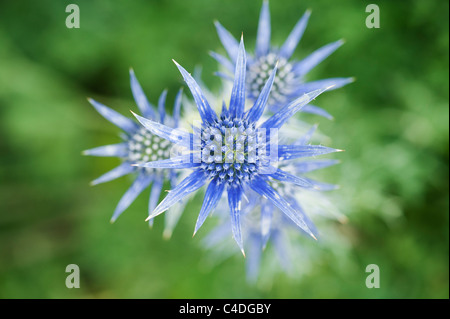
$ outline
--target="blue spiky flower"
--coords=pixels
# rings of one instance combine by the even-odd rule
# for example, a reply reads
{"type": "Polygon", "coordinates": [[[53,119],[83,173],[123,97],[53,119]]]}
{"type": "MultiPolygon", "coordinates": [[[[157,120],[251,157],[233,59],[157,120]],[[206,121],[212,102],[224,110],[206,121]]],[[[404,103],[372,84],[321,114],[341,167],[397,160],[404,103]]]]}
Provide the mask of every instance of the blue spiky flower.
{"type": "MultiPolygon", "coordinates": [[[[137,167],[131,165],[152,161],[156,161],[170,158],[170,142],[151,133],[141,126],[135,121],[120,114],[108,107],[92,99],[88,99],[97,111],[110,122],[123,130],[122,141],[117,144],[103,146],[87,150],[82,153],[86,155],[108,157],[118,157],[123,161],[120,165],[96,179],[90,184],[94,185],[110,181],[128,174],[135,174],[136,178],[130,187],[120,200],[114,211],[111,222],[115,221],[119,216],[135,199],[143,190],[152,185],[149,202],[149,215],[157,205],[165,181],[170,180],[172,186],[176,185],[177,173],[158,169],[137,167]]],[[[135,101],[143,116],[174,127],[178,127],[180,119],[181,89],[176,97],[174,106],[173,117],[166,114],[165,105],[167,90],[163,91],[159,98],[157,110],[148,100],[132,69],[130,69],[130,83],[133,96],[135,101]]],[[[152,224],[153,218],[148,223],[152,224]]],[[[172,231],[166,229],[166,233],[172,231]]]]}
{"type": "Polygon", "coordinates": [[[152,133],[170,141],[185,150],[170,159],[156,161],[136,165],[148,168],[190,169],[194,171],[174,188],[169,193],[148,218],[155,217],[189,194],[208,184],[203,203],[196,223],[194,235],[211,211],[215,208],[223,193],[227,193],[233,236],[243,253],[243,241],[241,233],[241,220],[242,200],[245,196],[245,187],[249,187],[268,199],[299,227],[314,237],[313,233],[305,221],[301,213],[289,204],[269,183],[269,177],[284,183],[292,183],[305,188],[315,187],[302,177],[295,176],[276,167],[277,163],[293,159],[329,153],[337,150],[319,145],[278,145],[276,134],[279,128],[294,114],[328,88],[323,88],[304,94],[287,104],[272,116],[263,122],[259,122],[266,106],[276,73],[276,66],[260,94],[251,108],[246,112],[244,111],[246,99],[246,54],[242,37],[237,54],[234,81],[228,107],[223,102],[221,114],[217,114],[210,105],[198,84],[186,70],[175,62],[192,94],[201,117],[201,123],[193,126],[193,133],[178,129],[174,129],[137,115],[136,118],[152,133]]]}
{"type": "MultiPolygon", "coordinates": [[[[264,1],[262,7],[259,20],[254,56],[249,56],[247,62],[247,71],[246,86],[248,99],[254,101],[258,98],[276,63],[278,63],[278,69],[268,101],[269,110],[277,111],[288,102],[304,93],[310,92],[320,88],[333,86],[334,90],[353,81],[353,78],[331,78],[308,82],[305,82],[305,75],[343,44],[343,40],[333,42],[318,49],[302,60],[298,61],[291,58],[306,28],[311,13],[309,9],[298,22],[282,46],[278,48],[270,45],[271,28],[269,6],[268,1],[264,1]]],[[[238,52],[238,43],[231,33],[224,28],[217,20],[215,24],[220,39],[231,61],[227,57],[211,51],[212,56],[227,70],[232,73],[238,52]]],[[[306,105],[301,112],[313,113],[329,118],[333,118],[330,114],[321,108],[313,105],[306,105]]],[[[227,74],[217,72],[221,77],[230,78],[227,74]]]]}
{"type": "MultiPolygon", "coordinates": [[[[290,242],[297,239],[299,231],[298,227],[267,198],[261,198],[260,195],[250,189],[246,189],[247,205],[241,212],[244,229],[245,247],[247,252],[246,265],[247,279],[252,282],[257,279],[260,267],[263,252],[269,244],[275,248],[276,256],[283,270],[290,273],[294,273],[293,269],[294,265],[293,261],[297,254],[291,248],[290,242]]],[[[314,187],[301,189],[290,183],[284,183],[271,177],[268,178],[268,183],[299,213],[315,237],[319,238],[319,233],[310,215],[320,215],[343,223],[347,220],[329,201],[322,192],[337,189],[337,185],[324,183],[308,178],[305,174],[337,164],[339,161],[332,159],[299,159],[280,163],[279,168],[296,176],[301,176],[314,187]]],[[[220,250],[218,254],[231,256],[235,250],[228,246],[228,237],[225,228],[230,226],[228,222],[222,222],[209,233],[202,241],[204,247],[209,250],[220,250]]],[[[317,127],[316,125],[303,136],[294,142],[295,145],[307,145],[317,127]]],[[[223,204],[217,207],[219,218],[223,220],[226,209],[223,204]]],[[[300,233],[305,233],[301,228],[300,233]]],[[[302,249],[304,254],[306,249],[302,249]]],[[[305,260],[303,258],[302,266],[305,260]]]]}

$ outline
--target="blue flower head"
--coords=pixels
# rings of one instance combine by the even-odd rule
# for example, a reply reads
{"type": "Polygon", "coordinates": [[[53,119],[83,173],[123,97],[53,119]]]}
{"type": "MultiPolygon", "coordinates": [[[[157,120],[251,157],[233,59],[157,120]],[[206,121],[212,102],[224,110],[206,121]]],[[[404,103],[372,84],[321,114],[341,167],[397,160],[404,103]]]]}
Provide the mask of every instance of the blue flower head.
{"type": "MultiPolygon", "coordinates": [[[[254,56],[248,56],[247,67],[248,74],[246,80],[247,96],[252,102],[258,98],[276,63],[278,63],[278,69],[268,101],[268,105],[271,111],[277,111],[288,102],[304,93],[310,92],[321,88],[333,86],[334,90],[353,81],[353,78],[331,78],[309,82],[305,82],[305,75],[343,44],[342,40],[326,45],[315,51],[299,62],[291,58],[306,28],[311,13],[309,9],[298,22],[282,46],[278,48],[270,45],[271,28],[269,6],[268,1],[264,0],[262,7],[259,20],[254,56]]],[[[212,57],[216,59],[227,71],[234,72],[234,63],[238,54],[238,43],[231,33],[224,28],[217,20],[215,24],[220,39],[230,59],[215,52],[211,52],[212,57]]],[[[333,118],[325,110],[313,105],[306,105],[301,111],[320,115],[329,118],[333,118]]],[[[227,74],[217,72],[221,77],[230,78],[227,74]]]]}
{"type": "MultiPolygon", "coordinates": [[[[128,174],[135,174],[136,178],[130,187],[120,200],[112,217],[111,222],[115,221],[121,214],[135,199],[141,192],[152,184],[149,202],[149,215],[157,205],[165,181],[169,180],[172,186],[176,185],[177,176],[174,171],[170,172],[158,169],[137,167],[131,165],[170,158],[170,142],[151,133],[141,126],[135,121],[120,114],[108,107],[92,99],[87,99],[100,114],[123,131],[121,143],[103,146],[83,151],[84,155],[108,157],[118,157],[122,159],[122,164],[94,180],[91,184],[94,185],[110,181],[128,174]]],[[[130,69],[130,80],[131,88],[135,101],[143,116],[174,127],[178,127],[180,119],[181,89],[175,99],[173,118],[165,113],[165,105],[167,90],[163,91],[159,98],[157,110],[147,99],[132,69],[130,69]]],[[[176,225],[176,216],[174,220],[166,221],[165,235],[170,235],[172,228],[176,225]]],[[[153,219],[148,221],[152,225],[153,219]]],[[[179,215],[178,212],[172,215],[179,215]]]]}
{"type": "MultiPolygon", "coordinates": [[[[286,272],[293,272],[293,260],[296,254],[291,251],[290,240],[296,240],[298,229],[293,221],[284,214],[268,198],[263,198],[249,188],[246,193],[249,202],[241,212],[242,221],[245,231],[242,235],[246,238],[244,246],[247,253],[246,264],[247,279],[252,282],[257,279],[261,263],[262,253],[268,244],[273,246],[281,266],[286,272]]],[[[323,191],[334,190],[337,186],[316,181],[305,176],[309,172],[337,164],[337,160],[327,159],[297,160],[279,163],[279,168],[296,176],[301,176],[305,182],[310,183],[314,187],[306,187],[299,189],[295,184],[283,182],[272,177],[267,178],[267,183],[294,208],[304,221],[314,236],[320,237],[316,227],[309,215],[322,215],[342,222],[346,221],[345,217],[339,213],[335,207],[323,196],[323,191]]],[[[204,248],[213,250],[221,249],[220,253],[229,255],[234,252],[227,245],[228,238],[225,227],[229,227],[229,223],[223,221],[207,235],[202,241],[204,248]]],[[[295,145],[307,145],[317,126],[315,126],[302,137],[294,142],[295,145]]],[[[224,208],[222,203],[218,208],[220,219],[224,219],[224,208]]],[[[305,230],[300,228],[300,232],[309,235],[305,230]]]]}
{"type": "Polygon", "coordinates": [[[270,178],[285,183],[291,183],[301,187],[310,188],[315,186],[307,180],[276,167],[280,163],[298,158],[330,153],[338,150],[319,145],[278,145],[277,132],[290,117],[328,88],[322,88],[306,93],[291,101],[262,123],[259,121],[265,109],[277,70],[276,65],[250,110],[245,111],[247,92],[246,79],[247,65],[243,39],[241,38],[236,58],[234,80],[228,107],[223,102],[221,114],[217,114],[210,105],[198,84],[184,68],[175,62],[192,94],[201,118],[201,123],[193,126],[193,134],[180,129],[174,129],[135,114],[136,118],[152,133],[172,142],[183,150],[171,158],[149,162],[137,166],[149,168],[191,169],[192,173],[177,185],[154,210],[148,218],[152,218],[160,214],[189,194],[208,184],[203,203],[196,224],[194,234],[217,204],[225,192],[227,196],[233,237],[243,253],[244,252],[241,228],[241,213],[246,191],[249,188],[268,199],[299,227],[313,237],[313,233],[302,214],[297,210],[270,185],[270,178]]]}

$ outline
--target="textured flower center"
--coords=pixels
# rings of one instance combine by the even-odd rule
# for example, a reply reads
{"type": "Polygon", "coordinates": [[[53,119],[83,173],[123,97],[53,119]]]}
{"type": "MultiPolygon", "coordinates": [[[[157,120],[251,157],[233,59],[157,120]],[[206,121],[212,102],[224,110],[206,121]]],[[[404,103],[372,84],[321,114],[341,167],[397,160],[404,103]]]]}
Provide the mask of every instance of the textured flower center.
{"type": "Polygon", "coordinates": [[[265,158],[266,144],[264,140],[264,132],[255,129],[254,125],[240,119],[231,119],[223,116],[214,125],[202,128],[201,137],[201,168],[208,174],[211,179],[218,178],[223,182],[231,183],[250,180],[264,162],[265,158]]]}
{"type": "Polygon", "coordinates": [[[292,65],[286,59],[277,57],[276,53],[269,53],[268,55],[260,57],[257,61],[250,66],[247,76],[247,87],[250,95],[254,100],[258,97],[269,77],[278,60],[278,68],[268,101],[269,106],[280,103],[284,103],[285,98],[290,92],[290,84],[295,76],[292,71],[292,65]]]}
{"type": "MultiPolygon", "coordinates": [[[[128,155],[128,160],[134,162],[138,164],[142,164],[151,161],[155,161],[167,159],[170,157],[170,142],[157,136],[152,134],[144,128],[142,128],[132,136],[128,141],[129,152],[128,155]]],[[[156,169],[150,168],[141,168],[151,172],[152,172],[156,169]]]]}

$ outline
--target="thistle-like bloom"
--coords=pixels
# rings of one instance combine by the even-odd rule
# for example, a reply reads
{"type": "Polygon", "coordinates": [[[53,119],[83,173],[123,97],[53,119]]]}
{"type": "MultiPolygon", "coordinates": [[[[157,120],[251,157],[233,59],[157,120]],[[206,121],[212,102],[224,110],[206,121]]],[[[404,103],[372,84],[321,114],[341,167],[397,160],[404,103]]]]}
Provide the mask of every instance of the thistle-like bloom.
{"type": "MultiPolygon", "coordinates": [[[[170,142],[151,133],[141,126],[135,121],[120,114],[108,107],[92,99],[88,100],[100,114],[125,132],[121,136],[122,142],[116,144],[103,146],[83,151],[84,155],[108,157],[118,157],[122,159],[122,164],[94,180],[91,184],[94,185],[110,181],[128,174],[135,174],[136,178],[130,187],[120,200],[112,217],[111,222],[115,221],[119,216],[135,199],[141,192],[152,184],[149,202],[149,214],[154,210],[158,202],[165,180],[170,180],[172,187],[176,185],[177,181],[176,173],[158,169],[137,167],[132,165],[152,161],[156,161],[170,158],[170,142]]],[[[149,102],[132,70],[130,70],[130,81],[132,93],[135,101],[143,116],[174,127],[178,127],[180,119],[181,89],[176,97],[174,106],[173,117],[166,114],[165,103],[167,91],[163,91],[159,98],[157,112],[153,105],[149,102]]],[[[177,217],[172,216],[174,220],[166,221],[166,235],[170,235],[172,228],[176,225],[177,217]]],[[[172,214],[178,216],[179,212],[172,214]]],[[[148,222],[152,224],[153,220],[148,222]]]]}
{"type": "Polygon", "coordinates": [[[269,200],[299,227],[313,237],[315,236],[301,213],[289,204],[269,183],[270,177],[283,183],[292,183],[301,187],[310,188],[315,186],[305,179],[294,175],[275,167],[278,163],[298,158],[330,153],[338,150],[319,145],[279,145],[276,137],[278,129],[294,114],[328,88],[324,88],[307,93],[292,101],[262,123],[258,121],[263,114],[276,73],[276,66],[252,107],[246,112],[244,111],[246,99],[246,55],[242,38],[241,38],[236,61],[235,75],[228,109],[223,102],[221,114],[216,114],[197,83],[185,69],[175,62],[192,94],[201,117],[201,124],[193,127],[193,133],[171,128],[148,119],[135,115],[138,120],[151,132],[178,145],[186,151],[180,155],[166,160],[149,162],[138,166],[150,168],[193,169],[192,173],[174,188],[169,193],[148,218],[155,217],[189,194],[208,184],[203,203],[196,223],[194,235],[211,211],[215,208],[223,193],[227,193],[233,237],[243,253],[243,240],[241,230],[241,220],[242,200],[245,196],[245,188],[248,187],[269,200]]]}
{"type": "MultiPolygon", "coordinates": [[[[263,251],[269,243],[273,245],[280,264],[285,271],[291,271],[293,266],[291,255],[294,255],[290,246],[290,240],[296,240],[299,231],[292,231],[296,228],[292,220],[288,218],[270,201],[265,198],[261,199],[259,195],[250,189],[246,192],[248,203],[241,213],[245,230],[245,246],[248,257],[246,261],[247,278],[251,281],[255,281],[258,275],[263,251]]],[[[301,176],[315,187],[307,189],[298,189],[295,185],[288,183],[283,183],[269,176],[268,182],[289,204],[299,212],[315,237],[319,237],[317,229],[309,215],[320,215],[343,222],[347,219],[335,208],[323,194],[323,192],[335,189],[336,185],[322,183],[303,176],[309,172],[337,164],[338,160],[326,159],[314,159],[312,160],[298,160],[280,163],[279,168],[290,172],[296,176],[301,176]]],[[[204,247],[208,249],[216,249],[221,246],[220,254],[231,255],[234,251],[227,246],[226,228],[229,223],[221,223],[202,240],[204,247]]],[[[317,126],[315,126],[293,144],[297,145],[307,145],[317,126]]],[[[218,206],[219,216],[223,219],[225,207],[218,206]]]]}
{"type": "MultiPolygon", "coordinates": [[[[305,82],[305,75],[343,44],[342,40],[326,45],[315,51],[299,62],[291,58],[306,28],[311,13],[309,9],[298,22],[282,46],[278,48],[270,45],[271,28],[269,6],[268,1],[264,1],[262,7],[259,20],[254,56],[249,57],[247,63],[248,74],[245,83],[249,100],[254,101],[258,98],[276,63],[278,63],[278,69],[268,101],[268,106],[272,111],[276,111],[286,104],[302,94],[326,87],[332,86],[336,89],[352,82],[354,78],[331,78],[309,82],[305,82]]],[[[224,28],[217,20],[215,24],[220,39],[231,61],[227,57],[211,51],[212,57],[216,59],[228,72],[234,72],[234,63],[238,54],[238,43],[231,33],[224,28]]],[[[301,112],[313,113],[329,118],[333,118],[330,114],[321,108],[311,105],[306,105],[301,112]]],[[[229,78],[226,73],[217,72],[221,77],[229,78]]]]}

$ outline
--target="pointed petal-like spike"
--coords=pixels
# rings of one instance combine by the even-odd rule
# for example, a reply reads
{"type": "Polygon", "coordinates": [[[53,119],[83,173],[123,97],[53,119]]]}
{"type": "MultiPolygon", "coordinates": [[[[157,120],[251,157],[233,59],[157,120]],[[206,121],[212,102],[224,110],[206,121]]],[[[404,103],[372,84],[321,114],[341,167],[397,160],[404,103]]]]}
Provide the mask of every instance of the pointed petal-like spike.
{"type": "Polygon", "coordinates": [[[219,37],[226,51],[231,60],[232,61],[236,61],[236,60],[238,53],[239,42],[232,36],[230,32],[223,27],[218,21],[215,21],[214,23],[219,37]]]}
{"type": "Polygon", "coordinates": [[[317,156],[334,152],[338,152],[342,150],[340,150],[320,145],[278,145],[278,156],[280,161],[284,160],[288,160],[297,158],[317,156]]]}
{"type": "Polygon", "coordinates": [[[210,183],[207,188],[202,206],[195,227],[194,236],[198,230],[202,225],[207,217],[210,213],[217,205],[219,201],[222,196],[223,191],[225,187],[225,183],[221,183],[218,179],[213,179],[210,183]]]}
{"type": "Polygon", "coordinates": [[[179,127],[180,123],[180,117],[181,107],[183,88],[182,89],[181,87],[176,96],[174,104],[173,116],[174,122],[174,126],[175,128],[179,127]]]}
{"type": "Polygon", "coordinates": [[[192,168],[196,167],[200,165],[199,163],[194,163],[193,160],[194,158],[192,154],[183,155],[171,158],[162,160],[153,161],[145,163],[140,163],[132,164],[132,166],[139,167],[167,169],[179,169],[192,168]]]}
{"type": "Polygon", "coordinates": [[[223,72],[218,71],[214,72],[214,75],[219,77],[225,80],[232,82],[234,81],[234,78],[233,77],[229,75],[224,73],[224,72],[223,72]]]}
{"type": "Polygon", "coordinates": [[[175,170],[171,170],[169,173],[169,179],[171,188],[172,188],[176,187],[178,178],[178,175],[175,170]]]}
{"type": "Polygon", "coordinates": [[[315,124],[301,137],[292,144],[297,145],[305,145],[309,143],[313,135],[316,131],[318,127],[318,124],[315,124]]]}
{"type": "Polygon", "coordinates": [[[225,116],[226,118],[229,114],[228,113],[228,111],[225,101],[222,101],[222,105],[221,116],[225,116]]]}
{"type": "Polygon", "coordinates": [[[301,112],[313,114],[321,116],[326,118],[330,120],[333,120],[333,116],[325,110],[322,108],[309,104],[307,105],[306,105],[302,108],[301,112]]]}
{"type": "Polygon", "coordinates": [[[200,171],[194,171],[179,184],[173,189],[169,191],[169,192],[163,200],[155,209],[152,213],[146,220],[153,218],[162,213],[168,209],[173,205],[188,195],[201,187],[205,184],[207,180],[204,173],[200,171]]]}
{"type": "Polygon", "coordinates": [[[314,238],[316,238],[309,228],[304,219],[302,215],[298,212],[283,198],[270,186],[260,177],[256,176],[250,184],[250,186],[253,190],[267,198],[298,226],[314,238]]]}
{"type": "Polygon", "coordinates": [[[243,242],[241,230],[240,214],[241,210],[241,202],[242,192],[242,188],[233,186],[228,188],[228,203],[230,208],[230,212],[232,231],[234,240],[236,241],[240,249],[245,257],[243,246],[243,242]]]}
{"type": "Polygon", "coordinates": [[[213,248],[225,240],[228,239],[230,230],[230,223],[226,222],[222,223],[221,222],[218,226],[214,227],[213,231],[209,232],[206,236],[201,239],[201,241],[204,246],[205,247],[210,249],[213,248]]]}
{"type": "Polygon", "coordinates": [[[311,10],[307,10],[305,13],[297,23],[284,43],[279,52],[280,56],[288,60],[292,55],[301,39],[306,28],[309,18],[311,14],[311,10]]]}
{"type": "Polygon", "coordinates": [[[98,147],[83,151],[83,155],[93,156],[104,157],[124,157],[128,156],[128,147],[127,143],[117,143],[119,144],[106,145],[98,147]]]}
{"type": "MultiPolygon", "coordinates": [[[[160,176],[155,176],[153,184],[151,188],[151,190],[149,200],[149,205],[148,209],[149,215],[150,216],[153,211],[156,207],[158,203],[161,192],[163,187],[164,179],[163,175],[158,175],[160,176]]],[[[149,222],[153,220],[152,218],[149,222]]]]}
{"type": "Polygon", "coordinates": [[[313,186],[311,182],[306,178],[293,175],[278,168],[274,173],[268,175],[273,178],[283,182],[287,182],[292,183],[298,186],[306,188],[312,188],[313,186]]]}
{"type": "Polygon", "coordinates": [[[91,185],[95,185],[113,180],[128,174],[136,170],[136,168],[132,166],[130,162],[125,162],[120,165],[109,171],[91,182],[91,185]]]}
{"type": "Polygon", "coordinates": [[[292,164],[295,166],[295,171],[302,174],[305,173],[324,168],[334,165],[338,164],[341,162],[339,160],[331,159],[326,159],[324,160],[315,160],[303,161],[296,163],[292,164]]]}
{"type": "Polygon", "coordinates": [[[306,93],[284,107],[276,113],[263,123],[260,127],[263,128],[280,128],[286,121],[303,107],[309,103],[322,93],[330,89],[330,87],[328,87],[306,93]]]}
{"type": "Polygon", "coordinates": [[[244,112],[245,106],[245,99],[246,95],[245,91],[245,80],[247,64],[246,61],[246,54],[243,39],[243,37],[241,37],[235,71],[234,81],[230,99],[229,110],[231,117],[236,118],[241,117],[244,112]]]}
{"type": "Polygon", "coordinates": [[[149,102],[142,88],[135,75],[134,70],[130,68],[130,84],[133,96],[135,101],[143,116],[148,118],[155,119],[156,115],[154,110],[154,106],[149,102]]]}
{"type": "MultiPolygon", "coordinates": [[[[314,236],[313,238],[316,239],[320,236],[319,235],[316,227],[312,221],[306,214],[303,208],[299,203],[298,201],[293,198],[288,198],[288,201],[295,210],[300,214],[307,225],[309,229],[314,236]]],[[[306,234],[308,235],[307,231],[306,234]]]]}
{"type": "Polygon", "coordinates": [[[249,238],[249,243],[248,256],[245,263],[246,269],[246,277],[249,282],[252,283],[256,282],[258,276],[261,260],[262,251],[261,246],[261,238],[255,235],[249,238]]]}
{"type": "Polygon", "coordinates": [[[331,78],[308,82],[304,83],[296,89],[294,93],[291,93],[295,96],[299,96],[305,93],[309,92],[326,87],[330,87],[330,90],[334,90],[344,86],[355,81],[355,78],[351,77],[346,77],[348,78],[331,78]]]}
{"type": "Polygon", "coordinates": [[[277,70],[277,65],[276,65],[271,74],[271,75],[268,80],[265,84],[262,90],[257,99],[252,107],[248,112],[245,117],[250,121],[254,123],[257,122],[262,115],[266,106],[275,77],[277,70]]]}
{"type": "Polygon", "coordinates": [[[177,224],[184,210],[185,205],[185,201],[181,201],[176,204],[169,208],[169,209],[164,216],[165,220],[164,223],[163,238],[167,240],[171,238],[173,231],[177,224]]]}
{"type": "Polygon", "coordinates": [[[292,262],[289,253],[288,254],[289,248],[289,242],[286,238],[286,235],[282,232],[279,231],[274,233],[272,237],[272,241],[274,245],[276,253],[278,256],[279,261],[282,267],[286,272],[290,272],[292,268],[292,262]]]}
{"type": "Polygon", "coordinates": [[[257,35],[255,53],[256,57],[260,57],[268,54],[270,47],[271,28],[270,17],[269,4],[267,0],[264,0],[261,10],[259,19],[257,35]]]}
{"type": "Polygon", "coordinates": [[[192,94],[196,103],[199,113],[203,121],[211,123],[217,120],[217,115],[211,107],[205,97],[200,87],[191,75],[180,65],[174,60],[173,60],[182,75],[192,94]]]}
{"type": "Polygon", "coordinates": [[[262,246],[263,250],[265,248],[269,239],[272,222],[273,210],[273,205],[266,200],[263,200],[266,202],[261,205],[261,228],[262,246]]]}
{"type": "Polygon", "coordinates": [[[141,173],[136,179],[120,200],[117,206],[111,219],[111,222],[114,222],[122,213],[125,209],[129,207],[139,194],[147,187],[148,187],[152,179],[151,175],[141,173]]]}
{"type": "Polygon", "coordinates": [[[305,58],[294,65],[293,70],[298,76],[303,76],[320,63],[326,58],[339,48],[339,47],[343,45],[344,41],[339,39],[338,41],[328,44],[318,49],[305,58]]]}
{"type": "Polygon", "coordinates": [[[101,115],[106,119],[129,134],[133,134],[139,128],[138,124],[133,121],[133,120],[122,115],[108,107],[90,98],[88,100],[101,115]]]}
{"type": "Polygon", "coordinates": [[[165,105],[167,94],[167,89],[165,89],[161,94],[158,101],[158,110],[161,124],[162,123],[164,123],[164,121],[166,113],[165,109],[165,105]]]}
{"type": "Polygon", "coordinates": [[[219,63],[229,71],[234,73],[234,68],[235,70],[234,64],[225,57],[222,55],[212,51],[210,51],[210,55],[219,63]]]}
{"type": "Polygon", "coordinates": [[[312,179],[306,178],[308,181],[312,186],[314,190],[323,191],[329,191],[339,189],[340,187],[339,185],[321,182],[317,181],[312,179]]]}
{"type": "Polygon", "coordinates": [[[132,112],[139,122],[148,130],[152,133],[167,140],[171,142],[185,147],[189,149],[192,141],[193,141],[193,135],[181,129],[174,129],[162,124],[142,117],[132,112]]]}

